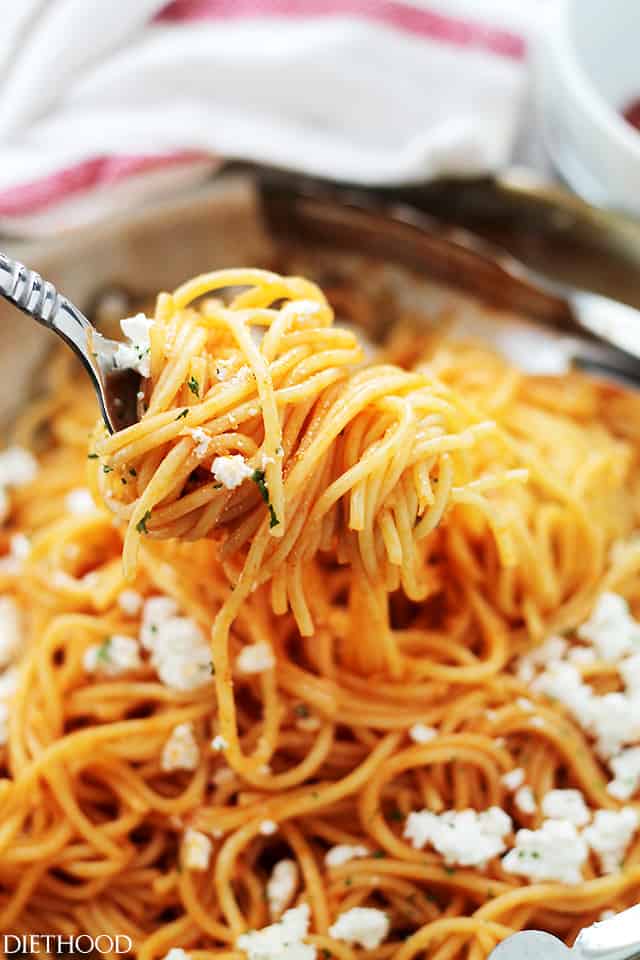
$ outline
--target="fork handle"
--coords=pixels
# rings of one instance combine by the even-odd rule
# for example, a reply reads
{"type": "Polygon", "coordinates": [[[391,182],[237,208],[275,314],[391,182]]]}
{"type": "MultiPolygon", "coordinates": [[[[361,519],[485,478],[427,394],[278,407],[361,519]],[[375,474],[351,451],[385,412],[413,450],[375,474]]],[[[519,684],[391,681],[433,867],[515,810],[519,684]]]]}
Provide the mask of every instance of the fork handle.
{"type": "Polygon", "coordinates": [[[86,362],[90,340],[88,335],[93,329],[86,317],[67,298],[60,294],[52,283],[43,279],[37,272],[29,269],[18,261],[0,252],[0,294],[8,301],[42,325],[56,333],[86,362]]]}

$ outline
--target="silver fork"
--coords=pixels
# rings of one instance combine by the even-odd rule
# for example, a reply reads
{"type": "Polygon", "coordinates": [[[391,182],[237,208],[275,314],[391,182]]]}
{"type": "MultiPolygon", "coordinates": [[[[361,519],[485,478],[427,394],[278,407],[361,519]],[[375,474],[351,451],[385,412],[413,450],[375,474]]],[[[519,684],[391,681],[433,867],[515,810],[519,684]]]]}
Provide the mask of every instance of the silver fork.
{"type": "Polygon", "coordinates": [[[137,397],[140,387],[140,374],[132,369],[119,368],[116,364],[116,353],[119,343],[102,336],[74,304],[58,292],[54,285],[6,254],[0,253],[0,294],[9,302],[60,337],[79,357],[91,379],[97,395],[102,416],[109,432],[113,433],[137,421],[137,397]]]}
{"type": "Polygon", "coordinates": [[[640,905],[636,905],[610,918],[583,929],[578,936],[572,948],[568,948],[553,935],[540,931],[523,931],[508,938],[496,947],[489,956],[489,960],[638,960],[640,956],[640,905]]]}

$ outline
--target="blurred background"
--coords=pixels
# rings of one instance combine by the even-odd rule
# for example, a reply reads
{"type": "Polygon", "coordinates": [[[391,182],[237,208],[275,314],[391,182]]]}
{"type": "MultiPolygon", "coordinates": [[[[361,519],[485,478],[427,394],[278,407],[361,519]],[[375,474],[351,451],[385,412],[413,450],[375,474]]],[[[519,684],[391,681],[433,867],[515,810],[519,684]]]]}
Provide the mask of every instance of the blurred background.
{"type": "Polygon", "coordinates": [[[4,5],[0,49],[0,231],[15,238],[47,235],[148,201],[210,176],[229,159],[242,158],[365,184],[417,182],[444,173],[486,172],[523,164],[545,176],[559,177],[591,201],[640,212],[640,136],[632,123],[639,123],[640,69],[635,51],[640,5],[633,0],[338,0],[134,0],[23,0],[4,5]]]}

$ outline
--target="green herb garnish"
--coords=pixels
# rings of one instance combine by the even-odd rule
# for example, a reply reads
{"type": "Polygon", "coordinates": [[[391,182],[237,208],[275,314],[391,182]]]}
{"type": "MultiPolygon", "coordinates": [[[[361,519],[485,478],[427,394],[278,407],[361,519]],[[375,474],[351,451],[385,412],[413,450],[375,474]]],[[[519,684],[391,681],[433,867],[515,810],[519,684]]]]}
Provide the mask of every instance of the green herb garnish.
{"type": "Polygon", "coordinates": [[[178,415],[175,419],[177,421],[187,416],[189,412],[189,408],[184,408],[178,415]]]}
{"type": "Polygon", "coordinates": [[[104,473],[107,474],[114,471],[114,467],[105,464],[102,468],[104,473]]]}
{"type": "Polygon", "coordinates": [[[305,718],[309,717],[310,713],[308,706],[304,703],[300,703],[295,706],[294,711],[297,716],[301,718],[305,718]]]}
{"type": "Polygon", "coordinates": [[[148,510],[136,525],[136,529],[138,533],[148,534],[147,523],[151,516],[151,512],[152,511],[148,510]]]}
{"type": "Polygon", "coordinates": [[[129,468],[128,473],[129,471],[129,475],[133,477],[137,477],[137,472],[135,468],[129,468]]]}
{"type": "Polygon", "coordinates": [[[99,455],[96,453],[89,453],[88,455],[88,459],[99,459],[99,455]]]}
{"type": "Polygon", "coordinates": [[[199,382],[194,378],[196,377],[191,376],[187,383],[189,389],[198,399],[200,396],[200,389],[199,382]]]}
{"type": "Polygon", "coordinates": [[[272,528],[280,522],[270,501],[269,492],[266,484],[265,475],[265,471],[260,469],[255,469],[251,478],[257,485],[262,498],[268,507],[270,515],[270,528],[272,528]]]}
{"type": "Polygon", "coordinates": [[[97,659],[102,662],[109,662],[110,658],[110,654],[109,649],[111,642],[111,637],[108,637],[99,647],[96,655],[97,659]]]}

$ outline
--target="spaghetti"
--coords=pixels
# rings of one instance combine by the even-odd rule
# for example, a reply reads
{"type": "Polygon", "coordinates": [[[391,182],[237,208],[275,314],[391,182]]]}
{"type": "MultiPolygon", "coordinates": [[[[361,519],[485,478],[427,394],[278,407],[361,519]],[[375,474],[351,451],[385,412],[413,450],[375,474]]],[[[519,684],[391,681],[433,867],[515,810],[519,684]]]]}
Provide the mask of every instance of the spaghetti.
{"type": "Polygon", "coordinates": [[[636,810],[633,786],[611,793],[612,766],[628,740],[608,756],[565,701],[549,698],[552,668],[575,670],[596,701],[623,692],[629,652],[608,657],[580,630],[603,590],[637,603],[640,409],[634,395],[575,374],[559,378],[526,377],[484,347],[398,329],[374,361],[364,362],[356,336],[333,324],[332,309],[315,284],[260,271],[229,271],[198,279],[159,299],[150,334],[150,367],[139,424],[109,439],[92,428],[95,401],[71,378],[65,359],[54,365],[46,399],[34,403],[17,426],[15,442],[38,451],[38,476],[12,492],[0,591],[20,612],[26,647],[12,695],[0,790],[0,928],[7,932],[127,934],[141,960],[156,960],[179,946],[195,959],[252,957],[247,930],[260,930],[303,903],[311,909],[305,944],[315,957],[483,960],[502,937],[527,925],[549,930],[571,942],[579,927],[635,900],[640,880],[640,844],[632,828],[609,874],[595,834],[599,813],[636,810]],[[576,829],[581,884],[512,871],[507,858],[523,849],[522,827],[542,831],[548,793],[579,789],[591,822],[576,829]],[[447,851],[438,837],[443,812],[494,809],[507,816],[496,856],[447,851]],[[535,657],[538,643],[560,632],[553,665],[535,657]],[[386,918],[372,941],[355,926],[386,918]],[[27,556],[15,556],[15,535],[31,539],[27,556]],[[80,496],[88,466],[95,503],[80,496]],[[419,843],[410,822],[430,837],[419,843]]]}

